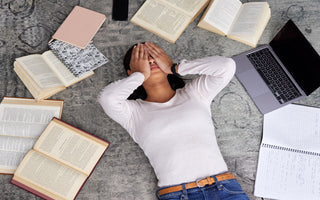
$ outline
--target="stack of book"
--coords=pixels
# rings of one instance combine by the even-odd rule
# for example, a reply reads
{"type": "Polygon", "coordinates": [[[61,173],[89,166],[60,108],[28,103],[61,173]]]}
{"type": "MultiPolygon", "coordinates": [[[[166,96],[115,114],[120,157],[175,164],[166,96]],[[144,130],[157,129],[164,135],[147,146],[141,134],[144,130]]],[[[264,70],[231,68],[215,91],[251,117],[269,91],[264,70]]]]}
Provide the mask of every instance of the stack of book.
{"type": "Polygon", "coordinates": [[[18,58],[14,63],[14,69],[16,73],[36,100],[45,99],[86,78],[94,74],[93,70],[94,70],[108,62],[108,59],[90,42],[105,20],[106,19],[105,15],[90,10],[76,5],[74,8],[55,33],[49,43],[49,48],[52,49],[41,54],[34,54],[18,58]]]}
{"type": "Polygon", "coordinates": [[[76,83],[94,74],[94,70],[108,62],[107,58],[90,42],[106,18],[105,15],[77,6],[71,12],[53,36],[49,44],[49,50],[41,54],[34,54],[16,58],[14,65],[14,70],[30,92],[34,98],[4,97],[0,105],[0,174],[14,174],[11,183],[45,199],[74,199],[109,146],[109,142],[103,140],[60,120],[63,108],[63,100],[44,100],[71,85],[76,83]]]}

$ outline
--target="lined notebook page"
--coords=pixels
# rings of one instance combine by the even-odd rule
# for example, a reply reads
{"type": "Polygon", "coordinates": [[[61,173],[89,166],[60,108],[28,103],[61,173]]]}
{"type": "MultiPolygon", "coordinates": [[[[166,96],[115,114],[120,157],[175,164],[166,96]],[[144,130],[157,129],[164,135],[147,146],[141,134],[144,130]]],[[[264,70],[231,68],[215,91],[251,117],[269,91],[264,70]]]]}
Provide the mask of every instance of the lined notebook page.
{"type": "Polygon", "coordinates": [[[318,200],[320,196],[320,117],[320,109],[316,108],[291,104],[267,114],[264,117],[263,137],[260,149],[257,173],[255,185],[255,196],[278,199],[291,199],[289,200],[299,199],[318,200]]]}

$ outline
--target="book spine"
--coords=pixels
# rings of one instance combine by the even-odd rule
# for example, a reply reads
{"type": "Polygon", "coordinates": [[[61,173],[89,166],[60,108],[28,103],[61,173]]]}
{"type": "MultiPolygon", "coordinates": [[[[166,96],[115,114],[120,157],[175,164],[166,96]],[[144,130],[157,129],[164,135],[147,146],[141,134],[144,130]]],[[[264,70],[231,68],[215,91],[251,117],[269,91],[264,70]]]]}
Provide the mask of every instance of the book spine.
{"type": "Polygon", "coordinates": [[[286,147],[274,145],[263,143],[261,146],[261,147],[273,149],[285,151],[289,151],[291,152],[304,154],[309,155],[316,156],[320,156],[320,153],[309,151],[298,149],[297,149],[286,147]]]}

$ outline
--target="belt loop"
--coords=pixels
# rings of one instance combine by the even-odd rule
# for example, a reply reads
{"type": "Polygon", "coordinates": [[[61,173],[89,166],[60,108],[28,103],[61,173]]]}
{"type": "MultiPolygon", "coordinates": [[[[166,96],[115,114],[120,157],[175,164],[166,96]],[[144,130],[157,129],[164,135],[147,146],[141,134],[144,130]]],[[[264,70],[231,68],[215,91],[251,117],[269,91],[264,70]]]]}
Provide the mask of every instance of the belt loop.
{"type": "Polygon", "coordinates": [[[217,187],[220,191],[222,189],[222,185],[217,179],[215,175],[213,176],[212,176],[215,181],[217,187]]]}
{"type": "Polygon", "coordinates": [[[186,184],[182,184],[183,189],[182,192],[183,193],[181,199],[183,198],[184,200],[188,200],[188,196],[186,186],[186,184]]]}

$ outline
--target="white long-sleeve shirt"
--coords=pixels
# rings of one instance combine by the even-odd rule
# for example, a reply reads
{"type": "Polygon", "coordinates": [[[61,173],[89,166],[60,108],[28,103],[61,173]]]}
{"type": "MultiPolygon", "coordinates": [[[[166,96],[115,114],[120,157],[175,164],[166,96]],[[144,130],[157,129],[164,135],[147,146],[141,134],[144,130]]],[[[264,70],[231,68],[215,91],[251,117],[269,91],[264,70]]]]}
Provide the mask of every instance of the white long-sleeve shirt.
{"type": "Polygon", "coordinates": [[[227,171],[227,167],[218,147],[216,140],[210,105],[213,99],[229,82],[233,76],[235,71],[235,62],[230,58],[215,56],[190,61],[184,60],[181,61],[178,71],[180,75],[193,74],[199,74],[201,75],[185,85],[185,88],[177,89],[175,95],[168,101],[164,103],[149,102],[140,99],[134,100],[127,100],[128,96],[139,86],[144,82],[144,75],[139,72],[135,72],[130,76],[121,80],[109,84],[100,94],[99,101],[106,113],[113,119],[125,128],[134,140],[141,147],[148,158],[155,171],[158,181],[159,187],[172,185],[195,181],[195,180],[227,171]]]}

